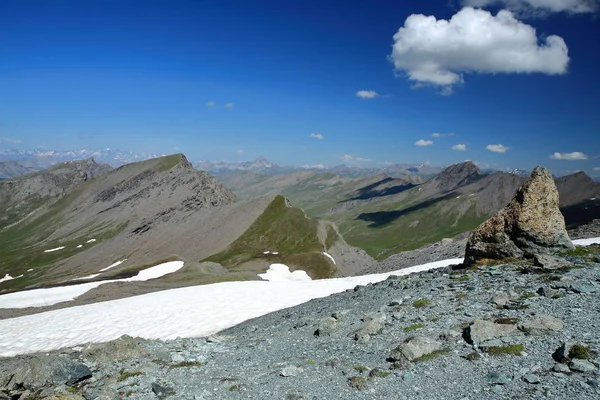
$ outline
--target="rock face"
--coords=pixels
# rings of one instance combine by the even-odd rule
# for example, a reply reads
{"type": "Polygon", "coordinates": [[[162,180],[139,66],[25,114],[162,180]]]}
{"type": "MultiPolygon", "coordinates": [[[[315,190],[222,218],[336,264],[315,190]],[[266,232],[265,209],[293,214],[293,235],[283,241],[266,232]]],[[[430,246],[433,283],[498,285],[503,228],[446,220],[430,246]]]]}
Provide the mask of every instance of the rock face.
{"type": "Polygon", "coordinates": [[[559,209],[559,195],[552,177],[548,170],[542,167],[536,167],[533,171],[529,180],[521,186],[509,204],[482,224],[471,234],[467,243],[465,255],[465,262],[467,266],[473,265],[482,259],[502,259],[514,257],[533,256],[539,254],[546,254],[553,250],[573,249],[573,245],[566,231],[564,219],[559,209]]]}

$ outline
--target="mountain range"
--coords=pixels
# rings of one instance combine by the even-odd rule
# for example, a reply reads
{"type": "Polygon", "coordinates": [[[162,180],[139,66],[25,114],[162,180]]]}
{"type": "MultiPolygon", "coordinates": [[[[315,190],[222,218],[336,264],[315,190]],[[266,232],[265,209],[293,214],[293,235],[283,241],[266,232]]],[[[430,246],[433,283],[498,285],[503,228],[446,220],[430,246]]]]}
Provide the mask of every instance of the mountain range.
{"type": "MultiPolygon", "coordinates": [[[[216,176],[241,171],[247,171],[260,174],[273,175],[284,174],[301,171],[307,171],[330,172],[338,175],[354,177],[363,177],[372,175],[382,172],[390,176],[412,174],[430,177],[440,172],[443,167],[435,167],[424,163],[418,164],[396,164],[378,168],[365,168],[349,166],[343,164],[331,167],[326,167],[321,165],[289,166],[282,166],[272,162],[263,156],[251,161],[199,161],[193,162],[195,168],[207,171],[216,176]]],[[[65,151],[41,149],[29,150],[0,150],[0,178],[11,178],[25,173],[44,169],[61,162],[76,160],[92,157],[97,161],[116,167],[129,163],[160,157],[165,154],[139,153],[106,148],[98,150],[82,149],[65,151]]]]}
{"type": "MultiPolygon", "coordinates": [[[[2,290],[16,290],[32,287],[49,286],[81,279],[101,280],[132,275],[150,265],[169,260],[186,261],[184,270],[163,279],[160,287],[173,287],[225,281],[255,279],[273,263],[284,263],[292,270],[303,269],[313,278],[354,275],[397,253],[418,248],[471,230],[507,203],[524,180],[520,175],[503,172],[484,172],[472,162],[453,164],[429,179],[408,171],[393,177],[381,172],[367,177],[342,176],[330,172],[308,170],[272,175],[243,170],[216,176],[195,168],[182,153],[125,164],[115,168],[91,158],[61,163],[43,170],[0,182],[0,275],[23,276],[2,283],[2,290]]],[[[555,180],[560,193],[562,209],[570,228],[600,217],[600,185],[581,172],[555,180]]],[[[247,168],[274,167],[267,160],[260,160],[247,168]]]]}

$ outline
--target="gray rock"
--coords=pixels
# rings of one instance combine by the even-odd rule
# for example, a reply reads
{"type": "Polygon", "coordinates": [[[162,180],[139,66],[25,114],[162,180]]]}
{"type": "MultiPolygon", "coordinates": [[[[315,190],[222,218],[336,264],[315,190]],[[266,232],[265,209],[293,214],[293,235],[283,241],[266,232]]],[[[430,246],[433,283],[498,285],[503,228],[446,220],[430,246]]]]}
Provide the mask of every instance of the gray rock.
{"type": "Polygon", "coordinates": [[[510,299],[510,297],[505,293],[503,292],[495,294],[492,298],[492,302],[496,305],[499,306],[503,306],[509,303],[510,299]]]}
{"type": "Polygon", "coordinates": [[[557,291],[550,288],[551,287],[543,286],[545,287],[540,287],[536,292],[538,295],[550,298],[556,294],[558,292],[557,291]]]}
{"type": "Polygon", "coordinates": [[[491,389],[492,392],[498,395],[502,395],[504,392],[502,386],[498,385],[493,385],[491,389]]]}
{"type": "Polygon", "coordinates": [[[176,394],[175,390],[171,387],[161,383],[153,382],[151,385],[151,389],[154,394],[158,397],[161,398],[169,396],[176,394]]]}
{"type": "Polygon", "coordinates": [[[324,317],[319,320],[318,327],[314,334],[317,336],[327,336],[331,334],[339,329],[339,324],[336,318],[330,317],[324,317]]]}
{"type": "Polygon", "coordinates": [[[570,373],[571,371],[569,367],[566,364],[558,363],[554,365],[552,370],[555,372],[564,373],[570,373]]]}
{"type": "Polygon", "coordinates": [[[289,366],[284,368],[283,368],[280,374],[281,376],[286,377],[291,377],[296,376],[302,372],[303,372],[303,369],[295,366],[289,366]]]}
{"type": "Polygon", "coordinates": [[[371,336],[379,334],[383,328],[384,321],[386,320],[386,316],[383,314],[375,314],[373,315],[369,315],[363,318],[364,322],[363,326],[359,330],[355,332],[355,340],[362,341],[368,341],[371,336]]]}
{"type": "Polygon", "coordinates": [[[570,369],[574,371],[586,373],[587,372],[593,372],[597,370],[596,366],[590,362],[586,360],[577,359],[573,359],[569,364],[570,369]]]}
{"type": "Polygon", "coordinates": [[[574,292],[579,294],[584,293],[595,293],[597,289],[595,285],[593,283],[589,282],[577,282],[573,284],[572,283],[571,288],[574,292]]]}
{"type": "Polygon", "coordinates": [[[497,372],[492,372],[486,376],[486,382],[490,384],[497,385],[505,385],[511,382],[511,379],[505,375],[497,372]]]}
{"type": "Polygon", "coordinates": [[[556,269],[567,268],[572,267],[572,264],[562,258],[556,257],[552,255],[546,254],[536,254],[534,257],[534,266],[546,269],[556,269]]]}
{"type": "Polygon", "coordinates": [[[130,337],[132,336],[124,335],[123,336],[111,342],[96,344],[91,344],[82,351],[84,357],[91,358],[98,362],[107,362],[115,360],[120,360],[141,357],[146,355],[147,353],[140,345],[143,341],[143,339],[130,337]]]}
{"type": "Polygon", "coordinates": [[[404,360],[408,361],[412,361],[426,355],[442,349],[442,344],[436,340],[426,337],[418,336],[408,340],[408,341],[402,344],[392,351],[390,358],[395,361],[400,361],[404,360]]]}
{"type": "Polygon", "coordinates": [[[9,387],[23,387],[27,389],[34,390],[47,386],[54,386],[62,384],[72,385],[92,376],[92,372],[87,366],[73,361],[66,357],[54,356],[35,356],[15,371],[7,386],[9,387]]]}
{"type": "Polygon", "coordinates": [[[528,322],[524,322],[518,325],[518,328],[522,331],[531,335],[542,335],[547,333],[551,331],[559,331],[563,329],[564,324],[562,320],[548,315],[537,315],[534,320],[528,322]]]}
{"type": "Polygon", "coordinates": [[[523,380],[528,383],[532,384],[536,384],[540,383],[540,380],[538,376],[532,373],[528,373],[523,376],[523,380]]]}
{"type": "Polygon", "coordinates": [[[402,304],[403,302],[403,300],[401,299],[395,299],[391,301],[390,300],[389,306],[398,306],[402,304]]]}
{"type": "Polygon", "coordinates": [[[573,249],[574,247],[566,231],[564,218],[559,209],[559,195],[552,177],[549,171],[541,167],[536,167],[533,171],[529,180],[521,186],[509,204],[486,221],[471,233],[466,246],[464,265],[469,266],[475,265],[482,259],[493,259],[520,258],[527,254],[535,255],[548,253],[553,250],[573,249]]]}
{"type": "Polygon", "coordinates": [[[497,324],[493,322],[482,320],[475,320],[471,326],[466,331],[468,341],[472,343],[477,344],[487,340],[494,339],[509,335],[517,330],[514,325],[502,324],[497,324]]]}
{"type": "Polygon", "coordinates": [[[561,344],[561,345],[552,355],[554,359],[555,360],[560,363],[564,363],[570,361],[570,357],[569,355],[571,351],[572,346],[578,343],[576,342],[565,342],[561,344]]]}

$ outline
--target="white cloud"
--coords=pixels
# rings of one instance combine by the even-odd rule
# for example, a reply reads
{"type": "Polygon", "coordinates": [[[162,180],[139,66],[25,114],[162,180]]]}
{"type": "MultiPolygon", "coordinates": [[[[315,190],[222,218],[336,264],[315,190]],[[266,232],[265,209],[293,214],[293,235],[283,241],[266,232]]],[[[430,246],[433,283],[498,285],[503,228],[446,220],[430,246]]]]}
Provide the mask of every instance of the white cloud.
{"type": "Polygon", "coordinates": [[[243,154],[244,152],[244,150],[243,149],[240,149],[236,150],[236,153],[239,154],[243,154]]]}
{"type": "Polygon", "coordinates": [[[567,46],[561,37],[554,35],[547,36],[539,46],[536,30],[531,26],[518,21],[510,11],[502,10],[495,16],[484,10],[465,7],[449,20],[438,20],[434,17],[417,14],[410,15],[394,37],[393,51],[390,58],[398,72],[417,82],[416,86],[435,85],[443,87],[443,94],[449,94],[453,85],[463,83],[463,73],[480,73],[485,74],[508,73],[541,73],[551,75],[566,73],[569,60],[567,46]]]}
{"type": "Polygon", "coordinates": [[[22,143],[22,141],[18,139],[14,139],[6,137],[0,137],[0,142],[4,141],[5,142],[13,144],[18,144],[22,143]]]}
{"type": "Polygon", "coordinates": [[[432,135],[431,136],[435,138],[439,138],[447,136],[453,136],[454,134],[453,132],[445,133],[439,133],[435,132],[437,133],[432,133],[432,135]]]}
{"type": "Polygon", "coordinates": [[[588,156],[585,154],[581,152],[563,153],[555,152],[555,153],[549,156],[549,158],[557,160],[587,160],[588,156]]]}
{"type": "Polygon", "coordinates": [[[355,95],[360,98],[365,99],[372,99],[380,96],[379,95],[377,92],[369,90],[358,90],[355,95]]]}
{"type": "Polygon", "coordinates": [[[429,146],[433,144],[433,142],[434,141],[421,139],[417,141],[414,144],[418,146],[429,146]]]}
{"type": "Polygon", "coordinates": [[[213,107],[217,104],[213,101],[209,101],[207,104],[207,106],[212,107],[213,107]]]}
{"type": "Polygon", "coordinates": [[[566,12],[574,14],[587,13],[592,13],[598,9],[599,0],[463,0],[463,5],[478,7],[485,7],[494,4],[500,4],[502,7],[519,12],[525,12],[530,13],[536,10],[540,10],[546,12],[566,12]]]}
{"type": "Polygon", "coordinates": [[[510,148],[501,144],[491,144],[486,146],[486,149],[493,152],[498,153],[504,153],[508,150],[510,149],[510,148]]]}
{"type": "Polygon", "coordinates": [[[372,162],[373,160],[368,158],[356,157],[355,157],[351,155],[344,155],[339,158],[344,162],[353,162],[357,163],[368,162],[372,162]]]}
{"type": "Polygon", "coordinates": [[[225,107],[229,109],[233,109],[234,108],[234,104],[232,103],[227,103],[226,102],[225,107]]]}
{"type": "Polygon", "coordinates": [[[315,133],[311,133],[309,136],[309,137],[314,138],[319,140],[323,140],[325,138],[324,135],[315,133]]]}
{"type": "Polygon", "coordinates": [[[467,149],[466,144],[457,144],[450,147],[454,150],[459,151],[466,151],[467,149]]]}
{"type": "Polygon", "coordinates": [[[600,167],[594,167],[593,170],[596,171],[600,171],[600,167]]]}

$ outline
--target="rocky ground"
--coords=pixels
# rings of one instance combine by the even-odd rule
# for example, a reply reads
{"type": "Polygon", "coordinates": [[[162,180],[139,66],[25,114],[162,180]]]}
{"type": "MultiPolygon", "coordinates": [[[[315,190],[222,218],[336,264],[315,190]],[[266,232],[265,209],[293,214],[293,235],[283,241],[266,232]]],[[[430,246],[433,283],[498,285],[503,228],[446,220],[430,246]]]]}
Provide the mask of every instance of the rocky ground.
{"type": "Polygon", "coordinates": [[[535,268],[526,260],[465,270],[442,269],[403,277],[393,277],[381,283],[361,287],[248,321],[212,337],[169,341],[149,341],[125,337],[110,343],[85,346],[43,354],[0,359],[0,399],[42,398],[52,396],[56,399],[141,399],[162,398],[185,399],[347,399],[476,399],[483,398],[546,399],[596,399],[600,397],[600,328],[600,245],[578,249],[562,257],[571,265],[567,268],[551,270],[535,268]]]}

